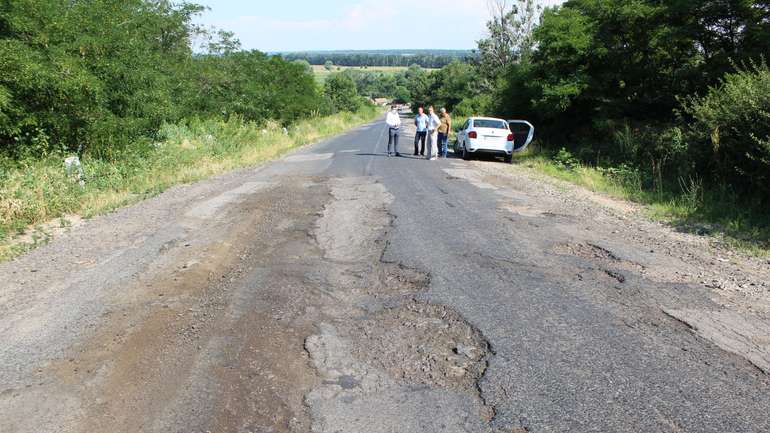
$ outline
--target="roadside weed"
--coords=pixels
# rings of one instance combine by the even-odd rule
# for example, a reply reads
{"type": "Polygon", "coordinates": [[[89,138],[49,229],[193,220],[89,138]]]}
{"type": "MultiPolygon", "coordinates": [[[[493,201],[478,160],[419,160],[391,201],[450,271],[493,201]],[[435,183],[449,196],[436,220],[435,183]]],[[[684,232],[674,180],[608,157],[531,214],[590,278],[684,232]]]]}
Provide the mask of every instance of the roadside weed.
{"type": "Polygon", "coordinates": [[[534,147],[515,157],[516,163],[552,177],[578,185],[592,191],[642,204],[648,217],[668,223],[681,231],[710,236],[728,245],[759,256],[770,256],[770,223],[767,219],[763,203],[746,204],[733,192],[726,188],[710,188],[698,177],[680,178],[676,185],[660,185],[656,180],[646,181],[639,170],[628,165],[603,166],[592,166],[579,162],[565,148],[553,155],[546,154],[534,147]]]}

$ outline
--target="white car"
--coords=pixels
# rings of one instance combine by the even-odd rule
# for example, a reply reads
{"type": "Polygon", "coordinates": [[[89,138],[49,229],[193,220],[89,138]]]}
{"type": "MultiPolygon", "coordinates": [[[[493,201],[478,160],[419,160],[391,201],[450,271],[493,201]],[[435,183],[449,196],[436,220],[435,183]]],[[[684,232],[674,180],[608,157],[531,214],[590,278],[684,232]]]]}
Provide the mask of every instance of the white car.
{"type": "Polygon", "coordinates": [[[454,150],[466,160],[470,159],[472,155],[482,153],[503,156],[506,162],[512,162],[512,153],[522,151],[529,145],[534,135],[534,127],[531,123],[521,120],[504,120],[496,118],[482,117],[473,117],[468,119],[458,132],[454,150]]]}

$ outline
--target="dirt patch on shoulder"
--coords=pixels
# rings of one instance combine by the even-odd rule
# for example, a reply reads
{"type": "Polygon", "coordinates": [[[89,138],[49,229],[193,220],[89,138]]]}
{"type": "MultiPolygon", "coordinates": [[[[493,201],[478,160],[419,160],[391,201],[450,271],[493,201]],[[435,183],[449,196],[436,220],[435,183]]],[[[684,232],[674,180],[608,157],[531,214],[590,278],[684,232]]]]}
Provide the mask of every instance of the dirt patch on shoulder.
{"type": "Polygon", "coordinates": [[[460,391],[475,392],[477,380],[482,376],[486,368],[486,359],[489,353],[489,346],[480,333],[464,320],[459,314],[445,306],[425,304],[413,301],[400,307],[384,310],[365,320],[358,327],[359,331],[351,338],[355,343],[353,351],[354,356],[385,371],[393,378],[401,382],[427,385],[460,391]]]}

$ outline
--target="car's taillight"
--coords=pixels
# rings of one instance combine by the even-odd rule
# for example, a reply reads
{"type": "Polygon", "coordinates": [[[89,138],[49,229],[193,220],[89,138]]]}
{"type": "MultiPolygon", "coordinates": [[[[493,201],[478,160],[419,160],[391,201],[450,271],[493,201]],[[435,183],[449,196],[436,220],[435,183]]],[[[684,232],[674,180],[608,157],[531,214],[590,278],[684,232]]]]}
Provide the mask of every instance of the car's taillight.
{"type": "Polygon", "coordinates": [[[510,141],[514,141],[514,133],[513,135],[512,133],[508,135],[507,140],[510,141]]]}
{"type": "Polygon", "coordinates": [[[472,131],[468,133],[468,137],[472,139],[476,139],[477,137],[477,133],[476,131],[472,131]]]}

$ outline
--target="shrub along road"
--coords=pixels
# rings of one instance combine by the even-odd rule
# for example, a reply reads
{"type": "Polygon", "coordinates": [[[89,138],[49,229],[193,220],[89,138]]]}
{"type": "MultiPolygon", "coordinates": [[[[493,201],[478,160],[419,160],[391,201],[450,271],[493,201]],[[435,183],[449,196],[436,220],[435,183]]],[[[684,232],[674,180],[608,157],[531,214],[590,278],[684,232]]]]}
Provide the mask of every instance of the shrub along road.
{"type": "MultiPolygon", "coordinates": [[[[0,431],[316,432],[476,432],[637,431],[760,432],[770,431],[770,392],[767,322],[770,312],[768,264],[714,247],[704,239],[682,234],[643,219],[636,208],[539,177],[526,169],[497,162],[384,157],[386,132],[379,123],[367,125],[259,168],[241,170],[191,185],[176,187],[152,199],[88,221],[41,248],[0,267],[0,431]]],[[[402,151],[409,153],[410,135],[404,133],[402,151]]]]}

